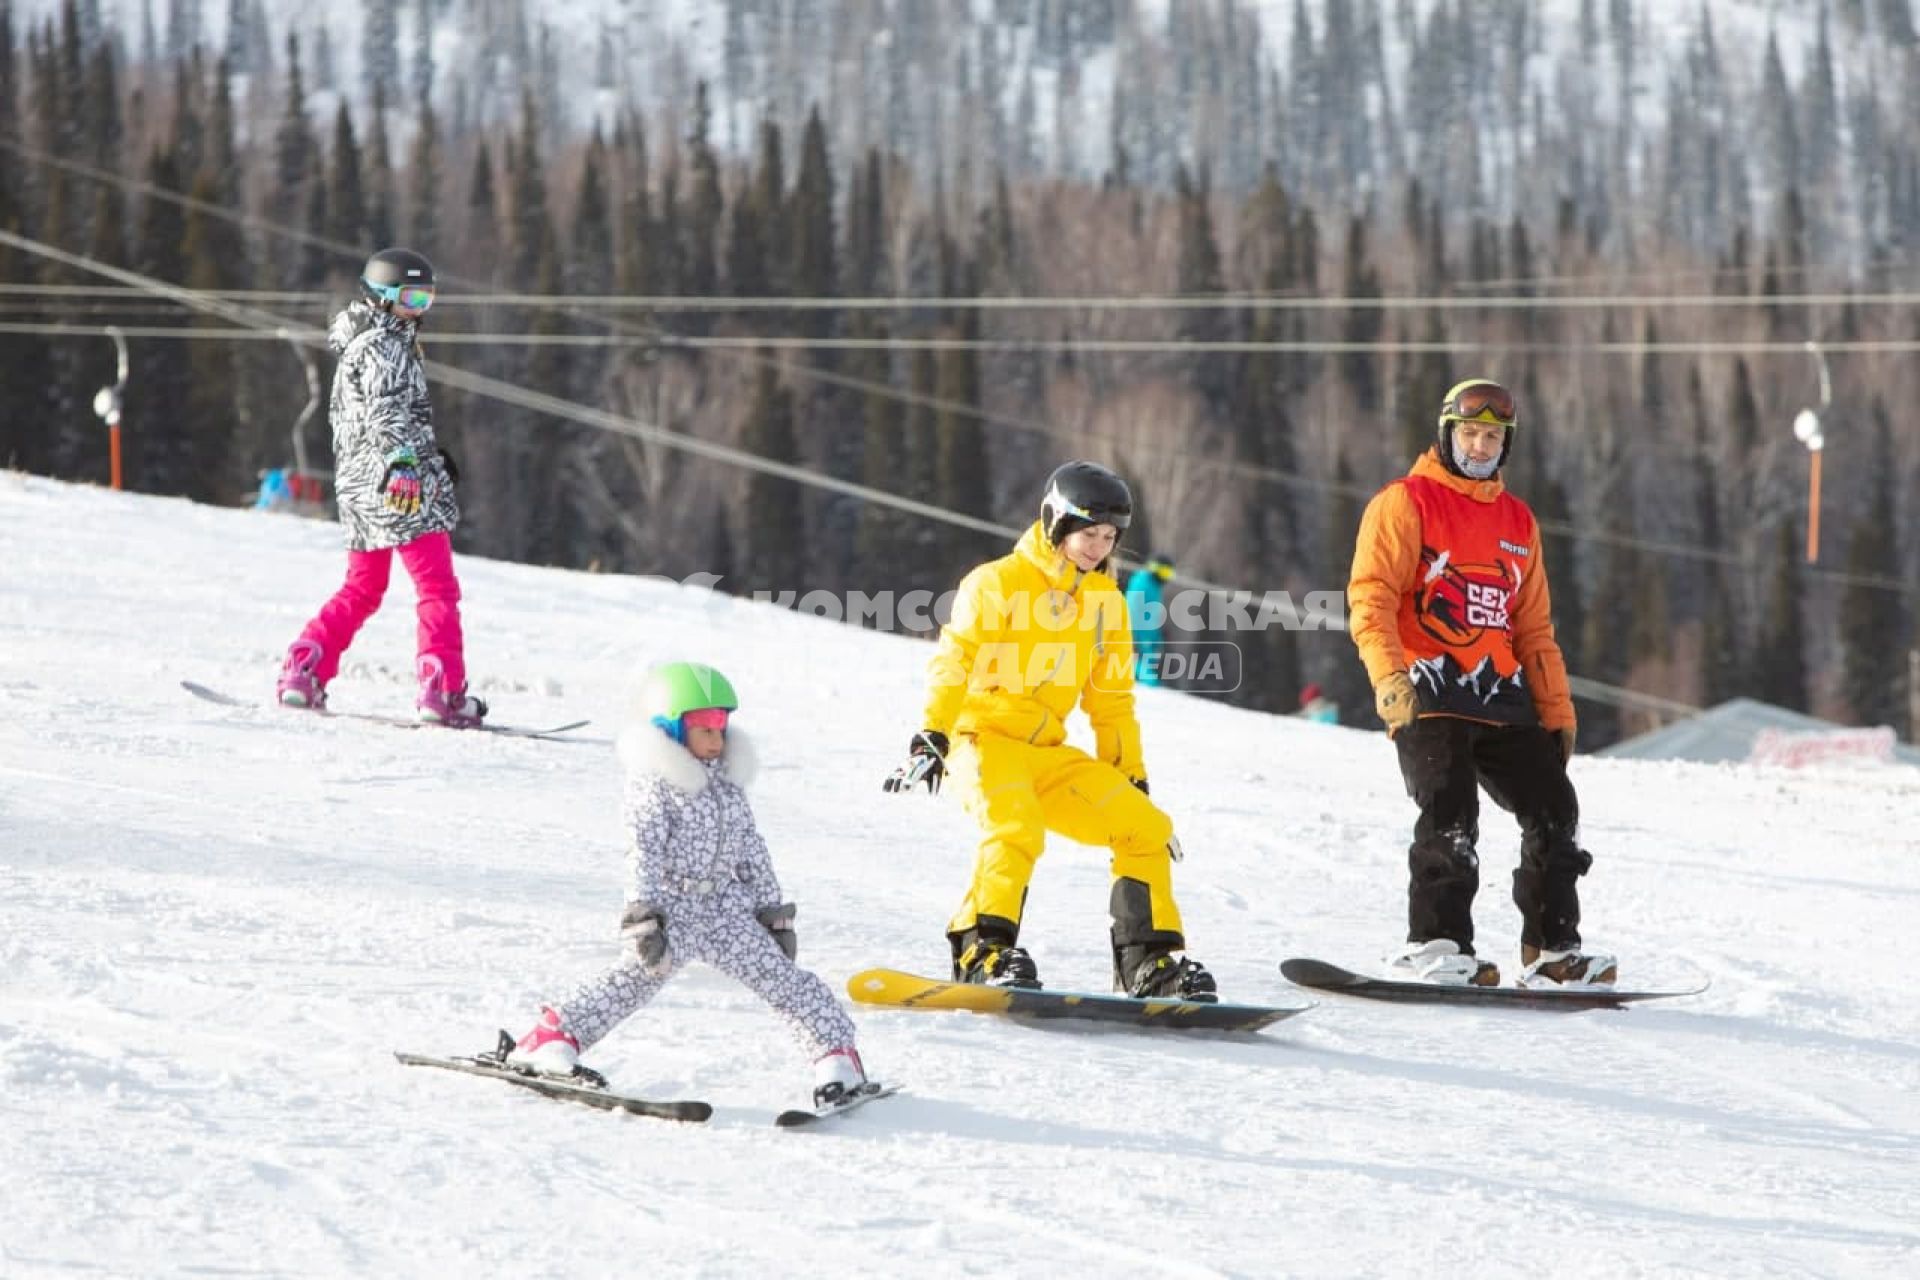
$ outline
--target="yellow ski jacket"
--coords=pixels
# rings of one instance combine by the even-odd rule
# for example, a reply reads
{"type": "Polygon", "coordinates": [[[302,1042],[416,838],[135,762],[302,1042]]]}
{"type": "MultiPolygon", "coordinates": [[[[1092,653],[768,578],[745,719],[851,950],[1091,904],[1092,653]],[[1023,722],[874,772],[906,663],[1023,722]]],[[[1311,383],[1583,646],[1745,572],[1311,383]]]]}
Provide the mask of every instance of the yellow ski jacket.
{"type": "Polygon", "coordinates": [[[1083,572],[1047,541],[1037,520],[1008,555],[978,566],[964,577],[929,668],[930,684],[924,726],[954,736],[997,734],[1045,747],[1065,742],[1065,719],[1077,703],[1085,708],[1095,732],[1097,757],[1136,781],[1146,777],[1133,694],[1133,647],[1125,598],[1113,578],[1101,571],[1083,572]]]}

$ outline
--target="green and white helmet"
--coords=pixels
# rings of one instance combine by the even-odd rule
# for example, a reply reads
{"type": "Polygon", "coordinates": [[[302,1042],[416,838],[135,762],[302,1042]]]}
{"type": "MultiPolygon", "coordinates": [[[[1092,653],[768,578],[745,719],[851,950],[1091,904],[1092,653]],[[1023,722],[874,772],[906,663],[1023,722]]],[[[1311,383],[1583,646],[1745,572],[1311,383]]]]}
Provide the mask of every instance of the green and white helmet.
{"type": "Polygon", "coordinates": [[[727,676],[707,664],[680,661],[658,665],[648,672],[641,691],[641,708],[644,715],[676,741],[685,743],[684,718],[688,713],[706,710],[735,711],[739,705],[737,695],[727,676]]]}

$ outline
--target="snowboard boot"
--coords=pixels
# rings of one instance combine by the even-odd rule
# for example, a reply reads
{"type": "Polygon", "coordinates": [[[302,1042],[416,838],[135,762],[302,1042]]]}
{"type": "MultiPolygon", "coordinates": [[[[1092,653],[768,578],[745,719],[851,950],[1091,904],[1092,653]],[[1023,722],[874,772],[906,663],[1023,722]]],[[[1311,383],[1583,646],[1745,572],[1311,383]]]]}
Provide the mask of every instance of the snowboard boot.
{"type": "Polygon", "coordinates": [[[437,723],[451,728],[464,729],[479,727],[488,711],[487,704],[481,699],[467,693],[464,684],[458,691],[447,688],[443,667],[439,659],[429,655],[420,658],[418,666],[420,685],[416,706],[418,719],[426,723],[437,723]]]}
{"type": "Polygon", "coordinates": [[[1581,951],[1577,945],[1561,949],[1542,949],[1523,943],[1521,949],[1523,971],[1519,979],[1520,986],[1543,987],[1559,986],[1571,987],[1613,986],[1617,979],[1617,962],[1614,956],[1581,951]]]}
{"type": "Polygon", "coordinates": [[[558,1012],[549,1007],[543,1007],[540,1018],[532,1029],[523,1036],[506,1056],[504,1062],[506,1066],[530,1070],[541,1075],[569,1077],[579,1074],[579,1044],[577,1038],[564,1028],[558,1012]]]}
{"type": "Polygon", "coordinates": [[[1457,986],[1499,986],[1500,976],[1497,965],[1465,952],[1451,939],[1437,938],[1422,942],[1411,942],[1389,958],[1389,972],[1394,978],[1457,986]]]}
{"type": "Polygon", "coordinates": [[[816,1110],[822,1110],[840,1104],[866,1084],[867,1079],[858,1051],[850,1046],[834,1050],[815,1060],[813,1065],[815,1086],[813,1092],[813,1102],[816,1110]]]}
{"type": "Polygon", "coordinates": [[[1131,944],[1116,952],[1115,989],[1133,998],[1169,998],[1205,1003],[1218,1002],[1216,980],[1200,963],[1185,956],[1175,956],[1169,948],[1156,944],[1131,944]]]}
{"type": "Polygon", "coordinates": [[[327,703],[324,686],[315,673],[324,654],[321,644],[302,636],[291,645],[286,655],[276,683],[276,699],[282,706],[323,711],[327,703]]]}
{"type": "Polygon", "coordinates": [[[955,977],[959,982],[1037,990],[1042,986],[1037,974],[1037,967],[1027,951],[1017,946],[988,939],[978,939],[963,951],[955,963],[955,977]]]}

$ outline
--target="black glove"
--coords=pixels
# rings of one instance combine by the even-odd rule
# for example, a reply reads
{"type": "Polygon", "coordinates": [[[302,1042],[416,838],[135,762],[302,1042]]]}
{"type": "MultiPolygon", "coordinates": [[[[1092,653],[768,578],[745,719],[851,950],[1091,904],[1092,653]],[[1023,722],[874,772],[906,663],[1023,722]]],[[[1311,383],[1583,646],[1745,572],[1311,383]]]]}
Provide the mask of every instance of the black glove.
{"type": "Polygon", "coordinates": [[[1143,776],[1139,778],[1131,780],[1133,786],[1146,795],[1150,795],[1150,790],[1147,778],[1143,776]]]}
{"type": "Polygon", "coordinates": [[[925,730],[914,735],[911,741],[909,761],[894,770],[882,785],[886,792],[907,791],[924,780],[931,794],[938,794],[945,772],[945,758],[949,749],[948,737],[943,733],[935,730],[925,730]]]}
{"type": "Polygon", "coordinates": [[[624,940],[633,947],[644,969],[650,974],[657,976],[665,973],[670,966],[668,942],[664,916],[653,903],[642,901],[629,903],[621,919],[620,931],[624,940]]]}
{"type": "Polygon", "coordinates": [[[460,480],[460,473],[454,458],[450,451],[441,446],[438,451],[441,462],[449,482],[457,485],[460,480]]]}
{"type": "Polygon", "coordinates": [[[797,938],[793,923],[797,908],[791,903],[781,903],[756,911],[756,919],[767,929],[789,961],[797,960],[797,938]]]}
{"type": "Polygon", "coordinates": [[[1563,758],[1563,765],[1569,764],[1574,751],[1577,733],[1575,725],[1568,725],[1561,728],[1550,731],[1555,739],[1563,758]]]}

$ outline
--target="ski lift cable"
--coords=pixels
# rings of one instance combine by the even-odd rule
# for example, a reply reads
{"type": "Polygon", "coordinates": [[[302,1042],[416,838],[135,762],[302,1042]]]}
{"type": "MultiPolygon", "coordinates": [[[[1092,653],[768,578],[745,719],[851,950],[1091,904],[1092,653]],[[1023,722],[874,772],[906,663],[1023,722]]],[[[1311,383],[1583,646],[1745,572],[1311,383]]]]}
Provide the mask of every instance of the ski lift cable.
{"type": "MultiPolygon", "coordinates": [[[[1138,311],[1252,310],[1318,312],[1448,310],[1626,310],[1659,309],[1741,310],[1762,307],[1862,306],[1911,307],[1920,303],[1920,291],[1826,292],[1767,295],[1743,294],[1585,294],[1564,296],[1421,294],[1344,295],[1237,292],[1164,295],[1054,295],[1008,294],[953,296],[891,295],[787,296],[540,293],[465,291],[435,301],[440,308],[523,307],[593,311],[622,310],[687,312],[980,310],[985,311],[1113,310],[1138,311]]],[[[141,297],[140,290],[100,285],[43,285],[0,283],[0,295],[19,294],[35,297],[141,297]]],[[[210,295],[231,300],[292,304],[326,304],[330,296],[321,290],[211,290],[210,295]]],[[[209,213],[221,207],[195,201],[193,205],[209,213]]],[[[308,236],[324,248],[338,243],[308,236]]],[[[350,246],[338,246],[342,253],[359,252],[350,246]]]]}
{"type": "MultiPolygon", "coordinates": [[[[1761,567],[1737,552],[1578,526],[1566,521],[1538,519],[1542,531],[1578,540],[1677,558],[1705,561],[1757,573],[1761,567]]],[[[1177,455],[1181,464],[1280,484],[1306,492],[1332,493],[1369,499],[1378,487],[1343,484],[1233,460],[1177,455]]],[[[116,326],[126,337],[151,339],[246,341],[300,340],[318,345],[325,335],[318,329],[275,330],[234,328],[116,326]]],[[[646,339],[605,335],[454,334],[440,332],[433,337],[434,346],[556,344],[647,348],[656,345],[646,339]]],[[[1920,593],[1920,587],[1894,576],[1817,567],[1808,569],[1808,574],[1840,585],[1856,585],[1908,595],[1920,593]]],[[[44,336],[99,336],[107,330],[93,326],[0,322],[0,334],[30,334],[44,336]]],[[[965,406],[909,392],[924,407],[940,410],[965,406]]],[[[1053,429],[1018,423],[1008,424],[1051,437],[1063,434],[1053,429]]],[[[822,380],[837,381],[839,375],[826,375],[822,380]]]]}
{"type": "MultiPolygon", "coordinates": [[[[1616,355],[1620,356],[1798,354],[1807,350],[1806,341],[1622,341],[1586,343],[1543,343],[1519,341],[1316,340],[1220,341],[1169,339],[1055,339],[1033,338],[975,339],[939,337],[818,338],[770,335],[676,336],[653,337],[629,334],[539,334],[527,332],[476,332],[435,329],[435,345],[536,346],[631,349],[636,348],[729,352],[763,350],[792,351],[908,351],[999,353],[1188,355],[1284,353],[1317,354],[1391,353],[1412,354],[1616,355]]],[[[1913,354],[1920,351],[1920,338],[1825,341],[1821,351],[1857,354],[1913,354]]],[[[140,329],[142,336],[243,340],[261,335],[241,330],[148,326],[140,329]]],[[[49,335],[90,330],[55,321],[0,321],[0,332],[49,335]]],[[[137,327],[121,325],[130,334],[137,327]]]]}

